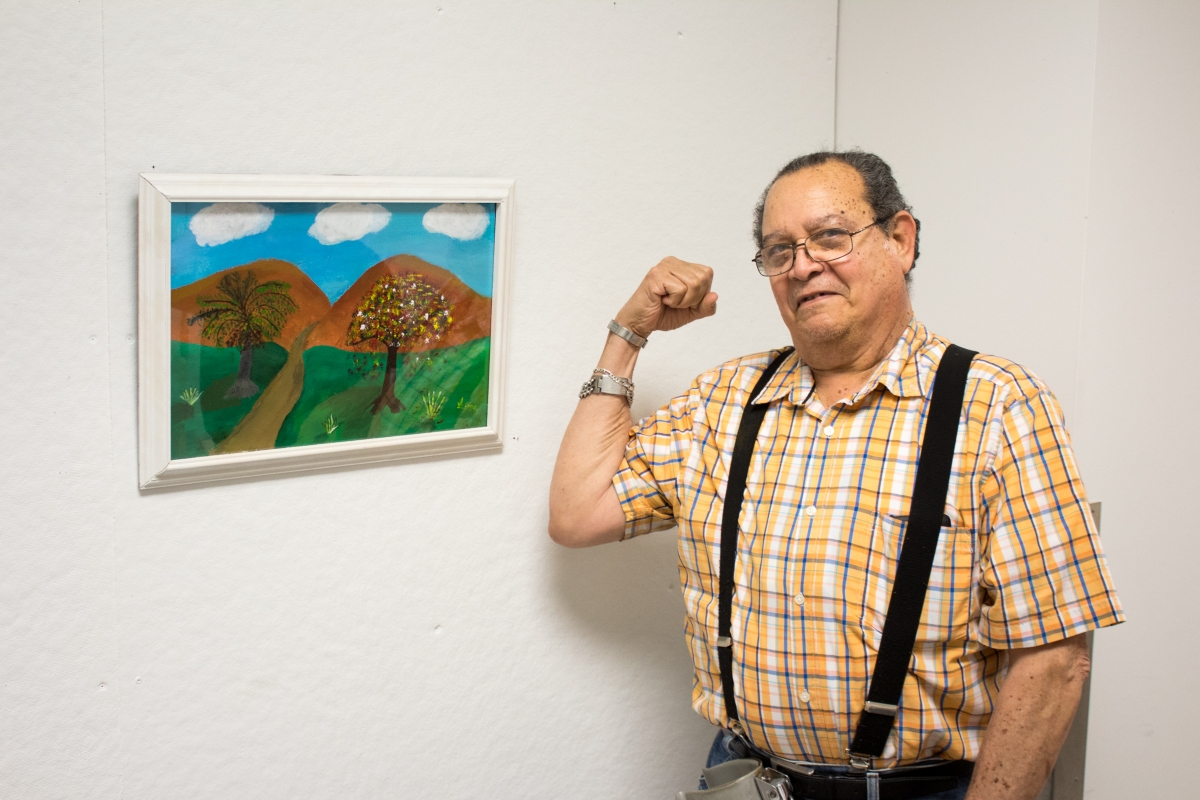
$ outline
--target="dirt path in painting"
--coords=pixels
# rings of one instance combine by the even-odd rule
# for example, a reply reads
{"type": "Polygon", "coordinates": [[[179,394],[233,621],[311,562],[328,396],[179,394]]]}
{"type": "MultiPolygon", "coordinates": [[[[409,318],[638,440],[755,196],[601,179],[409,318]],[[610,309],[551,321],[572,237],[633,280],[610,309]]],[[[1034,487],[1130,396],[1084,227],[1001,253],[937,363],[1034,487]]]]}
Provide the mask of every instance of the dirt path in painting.
{"type": "Polygon", "coordinates": [[[246,416],[223,441],[214,448],[213,454],[240,452],[273,448],[281,426],[301,395],[304,381],[304,363],[303,356],[308,338],[317,323],[313,323],[300,332],[290,347],[287,361],[267,387],[246,416]]]}

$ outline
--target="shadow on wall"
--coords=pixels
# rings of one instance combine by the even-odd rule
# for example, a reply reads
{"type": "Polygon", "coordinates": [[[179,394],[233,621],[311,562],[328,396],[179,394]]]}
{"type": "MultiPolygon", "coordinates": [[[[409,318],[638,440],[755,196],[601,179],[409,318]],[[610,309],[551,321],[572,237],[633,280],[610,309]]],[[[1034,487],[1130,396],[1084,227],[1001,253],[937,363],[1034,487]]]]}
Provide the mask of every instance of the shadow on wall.
{"type": "Polygon", "coordinates": [[[684,607],[678,583],[676,533],[673,529],[639,537],[635,540],[580,550],[573,550],[555,546],[551,559],[554,590],[560,607],[580,626],[605,640],[605,644],[637,651],[647,663],[663,657],[676,661],[686,669],[691,667],[683,636],[684,607]]]}
{"type": "Polygon", "coordinates": [[[684,605],[678,583],[676,533],[672,530],[585,550],[570,550],[553,545],[549,571],[556,609],[564,616],[563,626],[575,629],[593,653],[603,651],[602,664],[586,678],[604,699],[606,727],[592,732],[603,739],[612,785],[641,786],[636,796],[669,796],[682,787],[693,785],[698,767],[704,760],[714,729],[691,709],[692,667],[683,634],[684,605]],[[638,732],[636,735],[607,735],[612,729],[638,732]],[[656,775],[652,785],[646,785],[646,775],[656,775]]]}

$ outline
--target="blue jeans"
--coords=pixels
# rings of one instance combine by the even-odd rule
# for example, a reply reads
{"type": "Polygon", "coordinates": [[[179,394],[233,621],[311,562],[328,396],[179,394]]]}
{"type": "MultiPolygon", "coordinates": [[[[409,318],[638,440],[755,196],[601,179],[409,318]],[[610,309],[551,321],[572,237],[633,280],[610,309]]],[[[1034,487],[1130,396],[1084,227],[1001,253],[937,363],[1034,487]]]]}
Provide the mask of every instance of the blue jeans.
{"type": "MultiPolygon", "coordinates": [[[[725,731],[720,731],[714,740],[707,758],[706,767],[712,767],[740,757],[729,749],[730,744],[733,740],[733,735],[725,731]]],[[[970,781],[970,777],[961,777],[957,788],[924,796],[918,800],[964,800],[970,781]]],[[[832,765],[828,767],[819,767],[815,769],[818,773],[830,774],[847,772],[850,768],[842,766],[832,765]]],[[[699,788],[704,789],[709,788],[701,777],[699,788]]]]}

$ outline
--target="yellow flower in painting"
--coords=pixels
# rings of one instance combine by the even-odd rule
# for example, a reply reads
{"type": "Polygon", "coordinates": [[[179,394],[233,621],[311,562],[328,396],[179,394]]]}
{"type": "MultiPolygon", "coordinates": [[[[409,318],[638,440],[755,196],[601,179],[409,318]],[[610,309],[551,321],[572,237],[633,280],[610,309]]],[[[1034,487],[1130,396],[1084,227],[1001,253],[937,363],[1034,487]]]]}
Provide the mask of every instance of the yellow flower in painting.
{"type": "Polygon", "coordinates": [[[401,276],[387,274],[381,277],[359,302],[353,317],[359,324],[350,326],[346,341],[348,345],[364,344],[373,340],[391,348],[405,348],[412,343],[434,344],[442,337],[452,321],[451,313],[452,305],[440,291],[426,281],[420,273],[411,272],[401,276]]]}

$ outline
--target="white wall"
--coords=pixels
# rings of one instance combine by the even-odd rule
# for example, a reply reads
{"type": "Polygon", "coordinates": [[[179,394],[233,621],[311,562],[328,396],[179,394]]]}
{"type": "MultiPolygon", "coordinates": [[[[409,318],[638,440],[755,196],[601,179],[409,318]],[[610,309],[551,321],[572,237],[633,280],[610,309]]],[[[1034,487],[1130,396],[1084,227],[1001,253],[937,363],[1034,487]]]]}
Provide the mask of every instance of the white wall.
{"type": "Polygon", "coordinates": [[[1197,790],[1185,767],[1195,756],[1195,723],[1200,703],[1194,687],[1200,661],[1200,640],[1194,635],[1196,567],[1200,562],[1200,539],[1193,501],[1200,476],[1195,454],[1200,447],[1200,419],[1191,411],[1200,392],[1200,378],[1194,366],[1200,335],[1200,263],[1195,244],[1195,197],[1200,178],[1200,7],[1193,3],[1104,3],[1100,5],[1086,265],[1076,440],[1092,493],[1104,501],[1105,542],[1130,622],[1098,638],[1088,767],[1089,797],[1193,797],[1197,790]]]}
{"type": "Polygon", "coordinates": [[[649,266],[668,253],[717,265],[723,312],[681,338],[655,337],[637,403],[649,410],[720,358],[785,342],[782,325],[760,312],[768,291],[750,265],[750,208],[775,167],[798,152],[833,143],[836,2],[562,2],[156,3],[110,2],[4,4],[0,54],[4,181],[0,267],[5,277],[0,438],[5,450],[0,593],[0,798],[325,797],[540,796],[663,798],[694,781],[712,732],[692,711],[671,536],[581,554],[557,549],[545,537],[546,491],[558,438],[604,338],[604,325],[649,266]],[[504,453],[143,495],[136,490],[135,174],[149,170],[515,177],[518,199],[512,291],[506,447],[504,453]],[[55,346],[74,348],[69,361],[47,357],[55,346]]]}
{"type": "Polygon", "coordinates": [[[121,483],[112,470],[113,435],[109,391],[102,65],[99,6],[63,4],[32,9],[9,4],[0,13],[0,202],[0,331],[0,561],[0,795],[6,798],[117,797],[121,774],[119,658],[115,615],[114,488],[121,483]]]}
{"type": "Polygon", "coordinates": [[[685,332],[657,336],[641,360],[637,412],[648,411],[716,360],[785,341],[762,282],[748,266],[750,207],[769,174],[792,155],[835,142],[875,149],[891,162],[925,226],[915,297],[919,316],[958,342],[1019,359],[1046,378],[1064,403],[1092,497],[1103,501],[1105,546],[1132,622],[1098,636],[1087,781],[1091,798],[1183,795],[1197,645],[1186,633],[1196,529],[1183,502],[1195,480],[1196,424],[1183,421],[1196,379],[1187,370],[1198,333],[1189,182],[1196,180],[1200,17],[1190,3],[841,2],[692,2],[164,3],[4,3],[0,42],[0,265],[6,290],[0,297],[0,499],[0,797],[459,797],[486,788],[491,796],[665,797],[693,780],[711,732],[689,709],[690,680],[670,535],[579,553],[554,548],[544,536],[545,490],[558,438],[611,315],[647,267],[667,252],[717,266],[721,313],[685,332]],[[519,181],[506,442],[504,453],[141,495],[136,490],[135,174],[149,170],[503,176],[519,181]]]}

